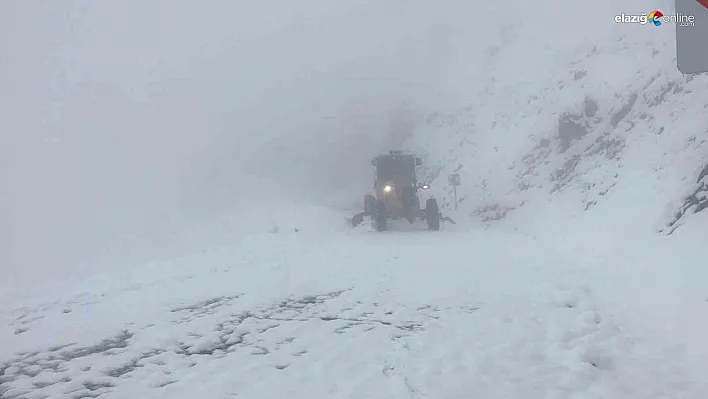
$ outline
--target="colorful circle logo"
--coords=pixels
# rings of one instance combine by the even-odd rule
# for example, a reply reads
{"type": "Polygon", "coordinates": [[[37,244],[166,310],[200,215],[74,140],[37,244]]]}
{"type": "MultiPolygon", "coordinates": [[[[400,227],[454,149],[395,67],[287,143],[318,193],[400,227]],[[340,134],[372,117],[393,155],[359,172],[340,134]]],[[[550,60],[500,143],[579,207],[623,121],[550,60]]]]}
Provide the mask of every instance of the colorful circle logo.
{"type": "Polygon", "coordinates": [[[659,26],[663,23],[659,20],[663,17],[663,15],[660,11],[656,10],[652,12],[651,12],[648,17],[649,21],[650,22],[654,24],[655,26],[659,26]]]}

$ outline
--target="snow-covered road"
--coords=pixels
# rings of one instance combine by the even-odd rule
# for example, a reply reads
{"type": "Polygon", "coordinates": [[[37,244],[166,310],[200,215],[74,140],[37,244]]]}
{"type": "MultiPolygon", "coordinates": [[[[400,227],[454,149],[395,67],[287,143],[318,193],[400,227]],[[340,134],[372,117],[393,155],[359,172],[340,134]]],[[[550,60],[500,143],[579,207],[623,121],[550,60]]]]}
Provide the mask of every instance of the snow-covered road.
{"type": "Polygon", "coordinates": [[[683,369],[691,367],[680,348],[631,338],[632,330],[622,309],[638,310],[629,303],[614,307],[607,292],[620,286],[621,268],[596,270],[520,234],[485,231],[455,231],[451,225],[441,232],[413,231],[374,233],[367,227],[323,234],[306,230],[249,237],[244,242],[194,256],[113,275],[105,274],[75,287],[74,294],[3,304],[0,334],[0,398],[160,398],[423,398],[698,398],[707,387],[683,369]],[[599,283],[598,274],[616,284],[609,288],[599,283]]]}
{"type": "Polygon", "coordinates": [[[660,10],[670,16],[674,1],[526,2],[439,2],[319,0],[249,2],[168,0],[109,2],[1,2],[0,11],[0,399],[83,398],[411,399],[708,399],[708,324],[707,211],[694,215],[689,206],[703,199],[708,158],[708,80],[676,70],[674,28],[615,23],[615,16],[660,10]],[[401,227],[385,233],[344,226],[372,184],[371,156],[395,148],[423,157],[418,177],[458,223],[436,232],[401,227]],[[459,174],[462,185],[448,188],[448,174],[459,174]]]}

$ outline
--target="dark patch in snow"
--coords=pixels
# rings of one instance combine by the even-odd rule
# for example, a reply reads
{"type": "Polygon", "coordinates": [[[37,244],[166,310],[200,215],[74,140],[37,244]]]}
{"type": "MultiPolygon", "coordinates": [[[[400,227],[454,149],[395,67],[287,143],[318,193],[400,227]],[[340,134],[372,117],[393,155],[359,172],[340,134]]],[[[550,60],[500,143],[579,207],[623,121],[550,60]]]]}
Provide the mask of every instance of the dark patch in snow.
{"type": "Polygon", "coordinates": [[[585,355],[585,361],[589,364],[595,368],[599,370],[610,370],[613,368],[614,364],[611,358],[607,356],[597,353],[589,353],[585,355]]]}
{"type": "Polygon", "coordinates": [[[474,313],[480,309],[480,307],[466,305],[461,307],[462,310],[467,313],[474,313]]]}
{"type": "Polygon", "coordinates": [[[58,382],[39,381],[41,382],[35,382],[32,384],[34,388],[42,389],[53,385],[57,383],[58,382]]]}
{"type": "Polygon", "coordinates": [[[667,95],[671,93],[676,94],[680,93],[684,90],[682,86],[676,82],[670,82],[661,88],[659,94],[654,97],[651,101],[648,101],[648,106],[653,107],[657,106],[665,102],[667,95]]]}
{"type": "Polygon", "coordinates": [[[633,108],[635,104],[638,97],[638,94],[633,94],[630,98],[627,103],[624,104],[617,112],[612,115],[610,122],[612,127],[615,128],[629,115],[633,108]]]}
{"type": "MultiPolygon", "coordinates": [[[[242,355],[267,355],[273,351],[281,350],[281,345],[292,343],[296,337],[268,337],[267,331],[278,328],[285,323],[320,323],[324,326],[333,323],[332,332],[343,334],[370,331],[378,327],[394,329],[393,334],[400,337],[421,331],[423,327],[423,320],[434,319],[424,311],[438,311],[430,306],[420,307],[417,313],[422,319],[399,322],[385,320],[394,312],[369,312],[371,304],[359,302],[349,309],[360,317],[345,317],[334,313],[331,301],[350,290],[342,290],[316,295],[310,295],[282,300],[270,306],[230,315],[223,306],[235,297],[219,297],[180,308],[172,309],[171,313],[183,312],[191,316],[190,321],[197,320],[207,312],[212,313],[215,307],[220,307],[221,321],[213,327],[215,334],[187,332],[188,342],[179,342],[164,348],[156,348],[143,354],[130,349],[134,333],[126,330],[93,345],[83,346],[73,343],[50,347],[45,350],[18,354],[16,358],[0,365],[0,398],[5,399],[31,394],[50,385],[60,386],[80,381],[84,386],[70,394],[77,398],[96,397],[109,393],[125,379],[137,378],[134,371],[141,368],[143,373],[156,373],[155,367],[164,368],[163,373],[170,373],[170,363],[160,358],[148,361],[150,367],[144,367],[146,359],[165,353],[176,355],[183,360],[203,356],[221,357],[230,356],[241,348],[251,348],[250,352],[243,350],[242,355]],[[90,356],[102,356],[101,364],[108,360],[108,368],[98,371],[85,364],[90,356]],[[77,371],[73,381],[69,378],[46,379],[47,375],[56,375],[71,370],[77,371]],[[106,378],[94,378],[96,372],[102,373],[106,378]],[[136,354],[126,360],[122,357],[132,353],[136,354]],[[77,359],[83,359],[81,364],[75,363],[77,359]],[[363,328],[353,330],[356,325],[363,328]]],[[[150,386],[157,389],[175,381],[167,381],[150,386]]],[[[197,361],[186,361],[184,367],[197,367],[197,361]]],[[[302,349],[291,356],[302,356],[308,350],[302,349]]],[[[282,370],[288,367],[287,362],[274,366],[282,370]]],[[[196,323],[203,327],[203,322],[196,323]]]]}
{"type": "Polygon", "coordinates": [[[251,352],[252,355],[263,356],[261,355],[266,355],[270,353],[270,350],[267,348],[260,346],[255,346],[256,350],[256,351],[251,352]]]}
{"type": "Polygon", "coordinates": [[[74,345],[76,343],[72,343],[68,344],[60,345],[49,347],[48,350],[50,352],[56,352],[74,345]]]}
{"type": "Polygon", "coordinates": [[[116,348],[126,348],[128,345],[128,341],[133,337],[133,333],[127,331],[123,331],[116,336],[105,339],[96,345],[81,347],[65,351],[60,351],[59,355],[62,360],[66,361],[80,358],[95,354],[103,353],[116,348]]]}
{"type": "Polygon", "coordinates": [[[550,148],[551,140],[544,138],[537,144],[531,152],[523,157],[523,162],[526,167],[518,174],[518,178],[525,178],[525,177],[537,175],[537,169],[542,163],[547,162],[547,159],[552,152],[550,148]]]}
{"type": "Polygon", "coordinates": [[[134,359],[122,366],[117,368],[111,369],[105,372],[106,375],[116,378],[121,377],[141,367],[143,367],[137,363],[142,359],[134,359]]]}
{"type": "Polygon", "coordinates": [[[551,193],[555,192],[561,189],[569,184],[573,179],[576,168],[579,163],[581,159],[581,155],[574,155],[564,162],[562,167],[553,172],[551,176],[551,181],[557,182],[555,186],[552,188],[551,193]]]}
{"type": "Polygon", "coordinates": [[[562,153],[568,150],[571,146],[573,142],[582,138],[589,132],[588,128],[581,123],[579,116],[568,114],[564,114],[559,121],[558,128],[559,150],[562,153]]]}
{"type": "Polygon", "coordinates": [[[105,381],[101,382],[95,381],[85,381],[81,383],[87,388],[85,389],[87,389],[91,391],[97,391],[102,389],[107,388],[115,387],[115,384],[105,381]]]}
{"type": "Polygon", "coordinates": [[[239,298],[242,295],[236,295],[234,296],[224,296],[212,298],[189,305],[175,308],[170,311],[174,313],[181,312],[186,312],[191,313],[197,316],[203,316],[209,314],[213,314],[220,307],[228,304],[235,299],[239,298]]]}
{"type": "Polygon", "coordinates": [[[353,323],[347,323],[347,324],[334,330],[335,333],[340,334],[344,334],[347,330],[351,329],[354,325],[353,323]]]}
{"type": "Polygon", "coordinates": [[[599,109],[598,103],[594,100],[589,97],[586,97],[585,100],[584,114],[588,117],[593,118],[591,117],[595,117],[599,109]]]}
{"type": "Polygon", "coordinates": [[[104,393],[91,391],[87,389],[83,389],[85,390],[81,390],[73,392],[72,393],[72,399],[97,398],[104,393]]]}
{"type": "Polygon", "coordinates": [[[581,139],[591,132],[593,125],[597,122],[592,118],[595,118],[599,110],[599,105],[597,101],[589,97],[585,97],[584,100],[582,112],[577,114],[569,113],[565,113],[559,118],[557,137],[559,141],[559,152],[564,153],[571,147],[573,143],[581,139]]]}
{"type": "Polygon", "coordinates": [[[708,208],[708,163],[701,171],[697,180],[696,187],[690,195],[686,197],[681,207],[675,214],[673,218],[669,223],[666,230],[660,232],[664,232],[670,235],[678,229],[683,218],[688,214],[695,214],[708,208]]]}
{"type": "Polygon", "coordinates": [[[487,223],[485,222],[497,221],[501,220],[506,217],[509,212],[516,209],[516,207],[506,206],[498,204],[491,204],[479,208],[473,211],[472,215],[480,218],[481,221],[487,223]]]}
{"type": "MultiPolygon", "coordinates": [[[[12,384],[19,379],[25,380],[34,378],[43,373],[55,374],[66,371],[67,364],[75,360],[101,354],[111,355],[111,350],[128,347],[129,341],[134,335],[128,331],[122,331],[121,333],[103,340],[97,344],[67,349],[76,344],[69,344],[50,347],[45,352],[37,351],[22,353],[17,355],[18,357],[0,365],[0,370],[3,377],[0,380],[0,397],[4,398],[13,397],[4,394],[12,389],[12,384]],[[8,370],[13,370],[12,374],[8,370]]],[[[114,386],[110,381],[83,383],[87,390],[81,390],[81,397],[94,397],[104,393],[105,389],[114,386]]],[[[37,389],[51,385],[72,382],[68,377],[51,383],[41,380],[32,382],[37,389]]],[[[25,394],[21,394],[14,397],[19,397],[25,394]]]]}
{"type": "Polygon", "coordinates": [[[625,147],[625,141],[615,137],[611,137],[608,133],[600,136],[590,145],[586,148],[585,153],[586,156],[592,156],[602,154],[609,159],[619,159],[619,156],[625,147]]]}
{"type": "Polygon", "coordinates": [[[272,324],[257,330],[258,333],[263,333],[269,330],[276,328],[280,326],[280,324],[272,324]]]}

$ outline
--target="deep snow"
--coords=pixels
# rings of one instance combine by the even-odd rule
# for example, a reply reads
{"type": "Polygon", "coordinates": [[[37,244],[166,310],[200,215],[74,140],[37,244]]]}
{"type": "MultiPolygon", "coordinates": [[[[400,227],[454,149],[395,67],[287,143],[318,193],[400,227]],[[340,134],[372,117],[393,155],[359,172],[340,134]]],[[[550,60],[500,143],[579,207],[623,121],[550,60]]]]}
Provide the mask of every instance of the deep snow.
{"type": "MultiPolygon", "coordinates": [[[[340,231],[328,237],[307,230],[251,237],[242,246],[215,248],[205,254],[146,267],[138,272],[100,276],[44,303],[27,303],[3,314],[3,372],[4,397],[31,392],[33,396],[70,397],[91,392],[109,397],[306,397],[388,397],[611,398],[700,398],[708,388],[701,370],[707,358],[700,345],[708,326],[694,317],[706,307],[699,288],[689,283],[702,275],[684,276],[651,266],[575,258],[525,236],[479,230],[378,234],[365,227],[352,231],[340,231]],[[692,339],[684,334],[688,325],[694,328],[692,339]]],[[[661,256],[662,250],[644,249],[644,255],[661,256]]]]}
{"type": "Polygon", "coordinates": [[[2,70],[2,239],[0,310],[0,398],[151,397],[336,398],[708,398],[708,322],[706,213],[687,212],[670,235],[666,228],[691,194],[702,190],[698,178],[706,163],[707,77],[684,77],[675,70],[673,28],[613,24],[615,14],[671,10],[671,2],[510,2],[489,4],[310,0],[296,3],[259,2],[248,11],[229,1],[198,7],[187,2],[153,2],[134,13],[138,2],[34,5],[6,2],[0,15],[2,70]],[[457,224],[444,224],[440,233],[395,222],[393,231],[375,234],[367,224],[353,230],[345,224],[370,186],[370,156],[397,146],[422,153],[425,163],[421,173],[457,224]],[[453,212],[447,174],[461,173],[460,208],[453,212]]]}

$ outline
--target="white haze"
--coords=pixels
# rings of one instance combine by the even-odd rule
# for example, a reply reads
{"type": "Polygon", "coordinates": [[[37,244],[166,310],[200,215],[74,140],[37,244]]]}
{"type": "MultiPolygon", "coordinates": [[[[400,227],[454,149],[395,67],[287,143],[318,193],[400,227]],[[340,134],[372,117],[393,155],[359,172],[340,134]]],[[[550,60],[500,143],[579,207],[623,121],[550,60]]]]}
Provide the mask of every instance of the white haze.
{"type": "Polygon", "coordinates": [[[320,197],[353,186],[356,193],[367,180],[367,157],[397,144],[428,105],[444,98],[447,67],[463,43],[450,41],[449,24],[456,19],[436,3],[321,1],[282,2],[273,0],[258,2],[119,1],[95,2],[5,1],[0,7],[0,127],[2,138],[2,272],[9,280],[41,276],[50,277],[73,273],[78,265],[119,255],[129,261],[157,255],[137,250],[138,246],[171,251],[171,238],[201,219],[253,197],[255,178],[292,196],[320,197]]]}
{"type": "MultiPolygon", "coordinates": [[[[457,0],[438,2],[392,0],[388,1],[271,0],[256,2],[218,0],[205,3],[185,1],[9,1],[0,4],[0,173],[1,183],[0,266],[9,280],[74,274],[78,267],[100,268],[100,258],[120,268],[156,257],[169,257],[211,244],[215,234],[177,238],[228,213],[238,225],[237,214],[261,215],[268,225],[266,200],[274,199],[340,206],[358,197],[370,184],[369,156],[401,144],[429,112],[460,107],[468,97],[476,97],[495,67],[489,52],[515,30],[549,44],[546,54],[529,54],[527,61],[543,71],[556,60],[550,44],[587,42],[611,34],[596,30],[595,18],[608,18],[619,6],[609,2],[606,7],[550,1],[539,5],[519,2],[480,4],[457,0]]],[[[525,66],[511,59],[505,67],[522,79],[525,66]]]]}

